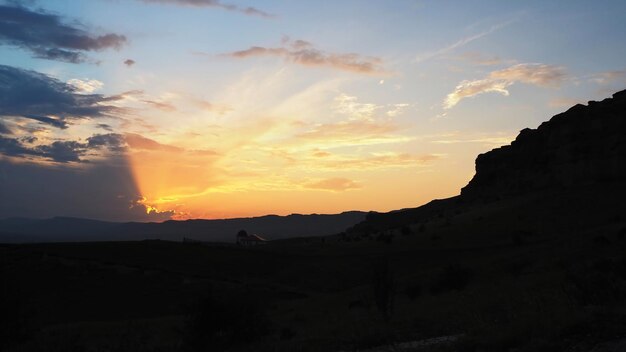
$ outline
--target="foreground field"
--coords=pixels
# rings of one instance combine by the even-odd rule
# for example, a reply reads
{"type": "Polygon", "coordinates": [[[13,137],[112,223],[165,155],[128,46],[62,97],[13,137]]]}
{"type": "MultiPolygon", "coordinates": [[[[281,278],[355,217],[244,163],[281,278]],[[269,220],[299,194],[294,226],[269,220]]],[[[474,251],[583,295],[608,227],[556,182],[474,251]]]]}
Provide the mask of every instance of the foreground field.
{"type": "Polygon", "coordinates": [[[436,344],[404,344],[405,350],[478,351],[592,351],[609,350],[626,337],[626,225],[619,192],[603,199],[603,208],[614,212],[598,211],[592,195],[609,190],[594,188],[578,192],[575,200],[566,194],[539,195],[481,204],[449,204],[415,223],[399,226],[378,222],[334,236],[285,240],[250,248],[155,241],[13,245],[2,245],[2,343],[5,351],[198,351],[202,350],[307,351],[359,350],[445,336],[455,337],[436,344]]]}

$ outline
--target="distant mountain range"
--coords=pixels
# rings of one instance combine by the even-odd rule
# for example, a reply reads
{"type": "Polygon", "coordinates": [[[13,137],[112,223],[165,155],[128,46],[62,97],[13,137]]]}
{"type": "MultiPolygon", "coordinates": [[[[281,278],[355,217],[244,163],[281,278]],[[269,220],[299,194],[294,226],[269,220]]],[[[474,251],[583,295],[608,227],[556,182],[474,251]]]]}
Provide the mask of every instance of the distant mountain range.
{"type": "Polygon", "coordinates": [[[339,214],[327,215],[314,214],[310,215],[293,214],[286,216],[269,215],[258,217],[216,220],[205,220],[167,221],[160,223],[117,223],[75,218],[59,217],[43,219],[12,218],[0,220],[0,243],[53,242],[119,241],[153,239],[180,241],[184,238],[210,242],[234,242],[238,231],[245,230],[251,234],[258,234],[270,240],[306,236],[320,236],[336,234],[365,219],[366,212],[351,211],[339,214]]]}

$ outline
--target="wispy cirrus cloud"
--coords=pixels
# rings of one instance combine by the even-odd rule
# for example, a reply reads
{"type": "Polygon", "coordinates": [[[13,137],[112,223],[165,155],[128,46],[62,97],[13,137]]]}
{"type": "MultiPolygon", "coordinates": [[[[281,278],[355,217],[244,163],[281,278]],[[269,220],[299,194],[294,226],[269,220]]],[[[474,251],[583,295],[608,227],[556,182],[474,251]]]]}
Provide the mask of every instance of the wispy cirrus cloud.
{"type": "Polygon", "coordinates": [[[618,81],[626,81],[626,70],[611,70],[609,71],[605,71],[594,74],[589,77],[589,81],[593,82],[600,85],[606,85],[618,81]]]}
{"type": "Polygon", "coordinates": [[[491,66],[498,65],[503,63],[507,63],[511,64],[515,63],[514,60],[505,60],[497,56],[491,56],[483,54],[479,52],[473,51],[468,51],[470,52],[465,52],[455,57],[461,60],[466,61],[472,64],[482,66],[491,66]]]}
{"type": "Polygon", "coordinates": [[[428,60],[447,54],[472,42],[484,37],[501,29],[517,21],[517,19],[513,19],[492,26],[486,30],[472,35],[466,36],[460,39],[455,42],[448,45],[437,50],[432,51],[420,54],[417,55],[414,60],[415,63],[421,63],[428,60]]]}
{"type": "Polygon", "coordinates": [[[324,179],[317,181],[306,183],[302,186],[305,188],[338,192],[361,188],[360,184],[352,180],[345,178],[338,177],[336,178],[332,178],[324,179]]]}
{"type": "Polygon", "coordinates": [[[308,67],[324,67],[361,74],[385,74],[386,72],[383,66],[383,62],[380,58],[374,57],[364,56],[354,53],[338,53],[326,52],[316,48],[309,42],[302,40],[297,40],[293,41],[286,39],[281,47],[268,47],[254,46],[247,49],[223,54],[220,56],[230,57],[240,59],[263,56],[273,56],[283,58],[285,61],[308,67]]]}
{"type": "Polygon", "coordinates": [[[9,4],[0,6],[0,44],[16,46],[29,51],[37,58],[74,63],[80,63],[88,60],[82,52],[110,49],[118,49],[127,42],[126,36],[113,33],[98,35],[89,32],[80,25],[64,23],[63,18],[57,15],[29,9],[20,5],[9,4]]]}
{"type": "Polygon", "coordinates": [[[441,155],[435,154],[431,154],[417,155],[406,153],[387,152],[381,153],[374,153],[370,155],[356,156],[346,156],[336,155],[326,152],[322,152],[318,151],[313,155],[316,160],[309,160],[318,168],[322,168],[330,170],[369,170],[378,169],[401,168],[424,166],[441,158],[441,155]]]}
{"type": "Polygon", "coordinates": [[[517,82],[535,85],[545,87],[552,87],[560,85],[567,76],[565,69],[561,66],[533,63],[516,64],[504,69],[491,72],[486,78],[475,80],[465,80],[459,83],[453,92],[448,94],[444,102],[444,108],[449,109],[455,106],[462,100],[466,98],[489,92],[496,92],[508,97],[509,93],[507,88],[517,82]]]}
{"type": "Polygon", "coordinates": [[[236,5],[224,3],[219,0],[138,0],[145,3],[166,4],[179,5],[183,6],[204,7],[210,7],[219,8],[224,10],[236,12],[241,13],[246,15],[257,16],[266,18],[270,18],[277,17],[274,15],[254,7],[244,7],[236,5]]]}

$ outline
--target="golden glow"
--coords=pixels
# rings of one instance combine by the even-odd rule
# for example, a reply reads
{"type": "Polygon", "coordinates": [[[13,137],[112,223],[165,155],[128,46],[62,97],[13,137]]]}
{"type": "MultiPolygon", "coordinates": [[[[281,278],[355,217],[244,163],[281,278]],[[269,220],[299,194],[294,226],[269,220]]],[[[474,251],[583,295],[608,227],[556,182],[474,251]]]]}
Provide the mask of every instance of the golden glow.
{"type": "Polygon", "coordinates": [[[379,104],[363,102],[359,98],[337,91],[340,81],[332,80],[314,84],[296,93],[289,92],[286,99],[276,103],[276,96],[284,96],[289,87],[285,81],[291,79],[286,71],[282,70],[260,80],[246,77],[225,92],[221,100],[233,108],[225,115],[201,111],[198,115],[170,112],[162,123],[166,125],[168,133],[128,133],[129,159],[136,182],[149,212],[173,212],[175,219],[200,218],[224,218],[297,213],[336,213],[349,210],[384,211],[420,205],[433,199],[455,195],[471,177],[475,155],[506,139],[503,135],[477,136],[443,133],[417,138],[400,117],[412,108],[408,103],[379,104]],[[187,119],[185,123],[170,123],[187,119]]]}

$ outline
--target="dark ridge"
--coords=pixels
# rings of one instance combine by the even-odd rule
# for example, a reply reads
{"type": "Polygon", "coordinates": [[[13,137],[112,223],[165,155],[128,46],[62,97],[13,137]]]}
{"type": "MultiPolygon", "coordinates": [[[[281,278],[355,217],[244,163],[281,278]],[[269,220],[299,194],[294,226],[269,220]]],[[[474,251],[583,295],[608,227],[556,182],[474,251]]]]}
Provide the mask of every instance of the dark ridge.
{"type": "Polygon", "coordinates": [[[476,158],[476,174],[466,187],[462,188],[461,195],[465,198],[475,198],[502,197],[545,189],[558,188],[568,188],[600,183],[623,182],[626,176],[626,89],[600,102],[590,101],[587,106],[579,104],[541,124],[537,129],[524,129],[511,144],[480,155],[476,158]]]}
{"type": "Polygon", "coordinates": [[[213,242],[234,242],[237,231],[244,229],[252,233],[257,233],[269,239],[279,239],[306,236],[324,236],[338,233],[364,220],[366,212],[350,211],[339,214],[312,214],[308,215],[294,214],[286,216],[270,215],[258,217],[211,220],[196,219],[180,221],[172,220],[161,223],[142,223],[136,222],[120,223],[65,217],[45,219],[9,218],[0,221],[0,242],[20,243],[31,242],[131,241],[153,239],[180,241],[184,238],[213,242]]]}
{"type": "MultiPolygon", "coordinates": [[[[549,197],[555,197],[561,201],[568,199],[579,199],[579,203],[602,203],[603,199],[614,198],[626,189],[626,89],[600,102],[590,101],[587,106],[578,104],[544,122],[536,129],[524,128],[510,145],[504,146],[479,155],[476,160],[476,174],[462,190],[460,195],[451,198],[432,201],[420,207],[385,213],[370,213],[365,221],[353,227],[350,231],[368,233],[400,227],[405,225],[422,223],[438,218],[450,218],[471,208],[476,209],[487,203],[533,197],[538,198],[533,205],[539,211],[550,202],[549,197]],[[589,199],[589,190],[596,190],[594,199],[589,199]]],[[[616,210],[603,209],[608,212],[616,210]]]]}

